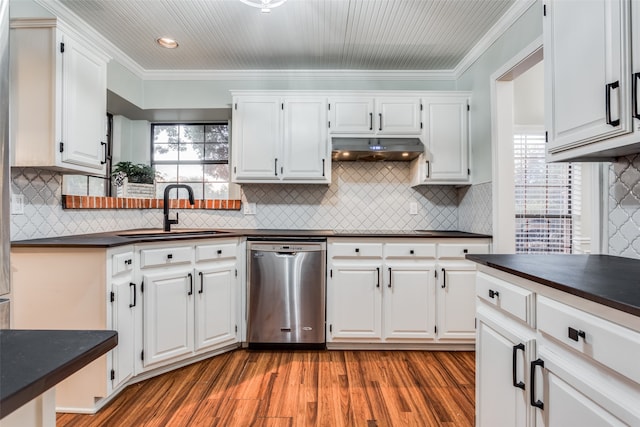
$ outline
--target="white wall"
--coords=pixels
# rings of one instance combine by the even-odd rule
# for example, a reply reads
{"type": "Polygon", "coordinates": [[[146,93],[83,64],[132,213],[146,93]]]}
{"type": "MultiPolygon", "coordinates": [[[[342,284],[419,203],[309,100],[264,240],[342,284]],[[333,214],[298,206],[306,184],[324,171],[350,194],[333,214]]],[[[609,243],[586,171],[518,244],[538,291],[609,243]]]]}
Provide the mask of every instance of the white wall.
{"type": "Polygon", "coordinates": [[[142,120],[131,120],[122,116],[113,116],[113,149],[112,153],[113,159],[113,164],[123,161],[129,161],[135,163],[139,163],[150,164],[150,131],[149,122],[142,120]]]}
{"type": "Polygon", "coordinates": [[[514,101],[514,124],[521,126],[544,126],[544,69],[543,62],[540,62],[516,78],[513,83],[514,101]]]}
{"type": "Polygon", "coordinates": [[[491,146],[491,111],[490,88],[490,76],[505,63],[521,51],[542,34],[542,7],[541,2],[536,2],[456,81],[456,89],[472,91],[472,98],[470,122],[470,151],[472,180],[475,184],[491,181],[492,177],[491,146]]]}

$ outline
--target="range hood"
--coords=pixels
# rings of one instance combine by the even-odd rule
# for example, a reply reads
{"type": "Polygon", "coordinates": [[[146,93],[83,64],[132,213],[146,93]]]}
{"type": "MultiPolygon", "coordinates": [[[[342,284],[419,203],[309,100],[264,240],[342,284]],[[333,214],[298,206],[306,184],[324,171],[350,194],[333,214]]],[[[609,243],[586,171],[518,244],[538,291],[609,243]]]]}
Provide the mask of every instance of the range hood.
{"type": "Polygon", "coordinates": [[[332,161],[409,161],[414,159],[424,152],[425,148],[420,139],[416,137],[409,138],[372,138],[350,137],[334,137],[332,140],[332,161]]]}

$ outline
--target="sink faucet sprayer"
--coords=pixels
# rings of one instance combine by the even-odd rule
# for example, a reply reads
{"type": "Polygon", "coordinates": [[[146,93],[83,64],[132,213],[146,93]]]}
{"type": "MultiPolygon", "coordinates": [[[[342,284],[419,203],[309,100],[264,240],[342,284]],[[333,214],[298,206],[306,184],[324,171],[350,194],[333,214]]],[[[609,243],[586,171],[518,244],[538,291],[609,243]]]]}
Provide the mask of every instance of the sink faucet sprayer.
{"type": "Polygon", "coordinates": [[[164,190],[163,206],[164,218],[164,231],[171,231],[171,224],[178,224],[178,215],[177,211],[175,219],[169,219],[169,193],[171,189],[185,188],[188,192],[189,201],[192,206],[195,204],[193,190],[189,185],[181,184],[171,184],[166,186],[164,190]]]}

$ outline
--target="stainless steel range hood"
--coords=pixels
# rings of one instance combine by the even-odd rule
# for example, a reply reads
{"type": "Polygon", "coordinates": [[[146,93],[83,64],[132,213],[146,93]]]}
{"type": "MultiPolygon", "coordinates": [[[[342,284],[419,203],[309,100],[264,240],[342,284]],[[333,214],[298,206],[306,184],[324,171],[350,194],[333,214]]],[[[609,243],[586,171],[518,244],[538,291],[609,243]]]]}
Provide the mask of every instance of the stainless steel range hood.
{"type": "Polygon", "coordinates": [[[414,137],[400,138],[386,138],[334,137],[332,140],[332,161],[409,161],[414,159],[424,152],[425,147],[419,138],[414,137]]]}

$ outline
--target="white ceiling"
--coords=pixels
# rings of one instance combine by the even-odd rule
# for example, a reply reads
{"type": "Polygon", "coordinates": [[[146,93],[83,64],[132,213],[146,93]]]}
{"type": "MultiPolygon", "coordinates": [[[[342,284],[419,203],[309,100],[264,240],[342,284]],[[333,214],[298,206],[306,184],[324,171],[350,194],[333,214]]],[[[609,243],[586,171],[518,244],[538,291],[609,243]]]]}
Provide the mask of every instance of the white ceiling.
{"type": "Polygon", "coordinates": [[[436,70],[452,70],[517,0],[290,0],[267,15],[236,0],[39,0],[40,5],[48,5],[59,11],[67,8],[94,29],[145,70],[436,70]],[[156,45],[155,38],[167,35],[178,40],[180,47],[169,51],[156,45]]]}

